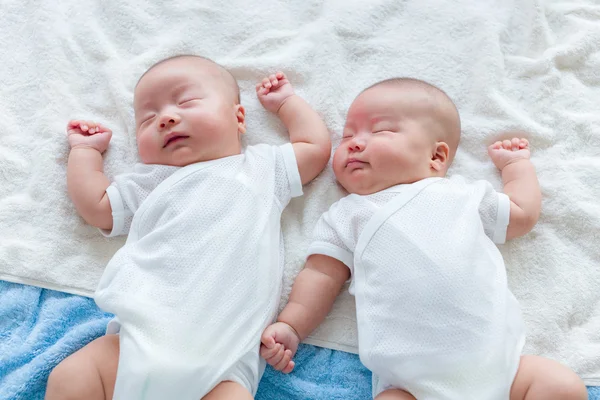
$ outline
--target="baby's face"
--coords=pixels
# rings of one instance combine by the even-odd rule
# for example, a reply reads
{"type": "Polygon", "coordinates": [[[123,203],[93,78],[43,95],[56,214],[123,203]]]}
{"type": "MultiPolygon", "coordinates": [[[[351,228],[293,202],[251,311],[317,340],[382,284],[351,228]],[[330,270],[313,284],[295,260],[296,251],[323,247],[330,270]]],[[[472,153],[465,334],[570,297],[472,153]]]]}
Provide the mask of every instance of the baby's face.
{"type": "Polygon", "coordinates": [[[411,104],[412,99],[396,90],[383,86],[369,89],[357,97],[349,109],[341,143],[334,153],[333,168],[337,179],[349,193],[370,194],[401,183],[411,183],[432,176],[431,159],[437,143],[427,131],[428,119],[411,104]]]}
{"type": "Polygon", "coordinates": [[[170,60],[156,66],[144,75],[135,89],[134,103],[138,148],[141,160],[147,164],[157,164],[179,166],[230,156],[241,152],[240,136],[243,131],[244,111],[227,88],[217,67],[204,60],[183,59],[170,60]]]}

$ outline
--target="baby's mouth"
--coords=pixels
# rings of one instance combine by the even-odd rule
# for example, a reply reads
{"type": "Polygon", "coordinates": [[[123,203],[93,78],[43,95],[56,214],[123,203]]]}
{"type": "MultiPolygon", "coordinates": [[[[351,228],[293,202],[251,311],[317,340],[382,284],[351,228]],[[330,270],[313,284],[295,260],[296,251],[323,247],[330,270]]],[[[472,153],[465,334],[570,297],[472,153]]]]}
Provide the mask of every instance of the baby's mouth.
{"type": "Polygon", "coordinates": [[[366,162],[353,158],[351,158],[347,160],[346,164],[346,168],[351,167],[359,167],[362,165],[368,164],[366,162]]]}
{"type": "Polygon", "coordinates": [[[170,144],[175,143],[184,139],[189,138],[189,136],[184,135],[176,133],[173,133],[166,136],[164,142],[163,148],[165,148],[170,145],[170,144]]]}

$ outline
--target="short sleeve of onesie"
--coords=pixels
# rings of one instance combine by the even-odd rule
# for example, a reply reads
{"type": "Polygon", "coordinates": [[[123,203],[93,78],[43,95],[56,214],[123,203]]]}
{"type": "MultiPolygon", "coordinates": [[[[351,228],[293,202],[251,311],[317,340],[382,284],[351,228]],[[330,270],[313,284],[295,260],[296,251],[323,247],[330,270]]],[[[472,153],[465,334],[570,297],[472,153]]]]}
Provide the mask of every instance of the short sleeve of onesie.
{"type": "Polygon", "coordinates": [[[325,255],[336,259],[347,265],[353,275],[354,260],[353,249],[349,248],[344,239],[345,235],[341,230],[343,227],[342,219],[340,202],[338,201],[331,206],[329,210],[322,215],[315,226],[313,234],[313,240],[309,246],[308,255],[317,254],[325,255]]]}
{"type": "Polygon", "coordinates": [[[486,181],[478,181],[474,183],[477,189],[482,194],[481,201],[479,205],[479,212],[485,233],[494,243],[503,244],[506,240],[507,228],[509,223],[510,213],[510,200],[506,194],[495,191],[491,184],[486,181]]]}
{"type": "Polygon", "coordinates": [[[273,147],[275,154],[275,195],[283,209],[293,197],[297,197],[303,194],[301,178],[299,173],[296,156],[291,142],[284,145],[273,147]]]}
{"type": "Polygon", "coordinates": [[[117,176],[106,191],[111,205],[113,221],[113,226],[111,231],[101,230],[102,234],[107,237],[119,236],[128,234],[133,217],[138,208],[152,191],[164,180],[178,169],[179,167],[156,165],[136,164],[133,172],[125,173],[117,176]]]}
{"type": "Polygon", "coordinates": [[[274,167],[274,194],[282,211],[287,205],[292,198],[303,195],[302,185],[294,150],[291,142],[280,146],[275,146],[263,144],[248,147],[245,152],[247,157],[259,157],[269,163],[269,168],[274,167]]]}

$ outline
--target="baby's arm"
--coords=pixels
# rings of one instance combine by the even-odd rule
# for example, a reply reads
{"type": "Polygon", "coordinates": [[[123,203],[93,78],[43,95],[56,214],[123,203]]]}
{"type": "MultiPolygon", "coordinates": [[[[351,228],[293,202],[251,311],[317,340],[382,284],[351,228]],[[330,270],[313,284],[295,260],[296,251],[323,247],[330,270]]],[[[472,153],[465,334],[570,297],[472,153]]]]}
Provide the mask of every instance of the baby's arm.
{"type": "Polygon", "coordinates": [[[524,235],[534,227],[539,218],[541,206],[541,193],[534,166],[530,160],[529,142],[525,139],[514,138],[510,140],[498,141],[488,148],[489,155],[494,163],[501,172],[504,188],[504,193],[511,199],[509,224],[507,231],[507,240],[524,235]]]}
{"type": "Polygon", "coordinates": [[[262,82],[256,85],[257,94],[260,101],[266,109],[278,115],[288,130],[296,157],[302,184],[306,184],[316,177],[326,166],[330,156],[331,148],[331,142],[327,128],[321,118],[302,98],[295,94],[292,86],[282,72],[278,72],[277,74],[264,78],[262,82]]]}
{"type": "Polygon", "coordinates": [[[288,303],[279,316],[277,322],[266,329],[262,335],[261,356],[276,369],[288,373],[293,370],[295,364],[291,360],[297,350],[298,344],[308,336],[325,318],[332,306],[344,283],[349,279],[350,273],[348,267],[338,260],[324,255],[313,254],[308,259],[305,267],[296,278],[288,303]]]}
{"type": "Polygon", "coordinates": [[[103,171],[103,161],[102,154],[107,148],[112,135],[111,130],[93,122],[73,120],[67,126],[68,139],[71,149],[68,160],[67,175],[68,192],[78,212],[86,222],[96,227],[108,230],[112,229],[112,211],[106,191],[110,183],[103,171]]]}

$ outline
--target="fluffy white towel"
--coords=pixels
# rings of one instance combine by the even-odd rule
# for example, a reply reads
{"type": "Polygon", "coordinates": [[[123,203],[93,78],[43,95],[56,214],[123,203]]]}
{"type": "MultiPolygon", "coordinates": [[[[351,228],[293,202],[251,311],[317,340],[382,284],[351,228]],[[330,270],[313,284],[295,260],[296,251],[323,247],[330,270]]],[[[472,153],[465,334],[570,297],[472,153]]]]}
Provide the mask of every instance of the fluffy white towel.
{"type": "MultiPolygon", "coordinates": [[[[514,128],[528,129],[543,193],[543,215],[533,233],[502,247],[514,293],[522,304],[529,334],[526,351],[559,359],[575,369],[589,384],[600,384],[600,205],[600,111],[600,7],[595,0],[554,1],[534,0],[402,0],[281,2],[277,0],[200,1],[185,0],[167,4],[137,0],[125,2],[102,2],[10,0],[2,2],[0,89],[0,278],[90,296],[106,263],[124,241],[105,239],[78,217],[66,193],[66,163],[68,151],[64,128],[69,118],[97,119],[116,132],[104,162],[109,177],[126,170],[137,160],[133,128],[132,91],[138,77],[154,61],[179,53],[197,53],[214,59],[229,68],[239,80],[248,116],[248,143],[282,143],[288,139],[281,124],[261,108],[254,94],[254,83],[265,74],[283,69],[302,96],[321,112],[331,130],[334,146],[338,144],[347,108],[356,94],[370,83],[393,76],[410,76],[427,80],[445,89],[458,105],[463,119],[463,140],[452,171],[473,179],[484,178],[499,186],[500,179],[484,149],[500,130],[514,128]]],[[[285,211],[283,223],[286,242],[285,301],[294,277],[302,267],[311,231],[321,212],[342,195],[329,168],[285,211]]],[[[324,324],[313,335],[309,342],[352,351],[356,343],[353,299],[345,292],[324,324]]]]}

